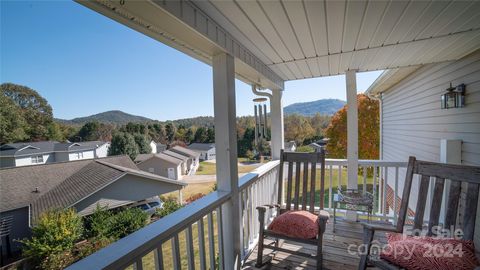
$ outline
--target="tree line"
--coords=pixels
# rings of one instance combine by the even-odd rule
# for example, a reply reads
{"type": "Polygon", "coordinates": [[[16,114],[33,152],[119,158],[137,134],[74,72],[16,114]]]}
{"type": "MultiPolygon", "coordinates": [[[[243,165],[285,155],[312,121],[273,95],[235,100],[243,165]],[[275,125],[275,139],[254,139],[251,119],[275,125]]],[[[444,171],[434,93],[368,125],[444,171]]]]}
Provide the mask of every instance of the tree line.
{"type": "MultiPolygon", "coordinates": [[[[52,109],[48,102],[34,90],[24,86],[8,83],[0,84],[1,93],[0,98],[0,144],[27,141],[40,141],[49,140],[77,142],[99,140],[112,142],[111,154],[127,154],[133,158],[138,154],[150,152],[150,140],[170,146],[178,145],[183,146],[196,142],[201,143],[215,143],[214,117],[201,117],[163,122],[139,123],[128,123],[124,125],[117,125],[98,122],[88,122],[81,126],[70,125],[59,123],[53,118],[52,109]]],[[[345,106],[332,117],[318,114],[310,117],[296,114],[289,114],[284,117],[284,133],[285,141],[295,141],[298,146],[305,146],[324,137],[330,138],[327,150],[330,157],[339,158],[346,158],[346,115],[347,107],[345,106]]],[[[379,120],[378,101],[369,98],[362,94],[358,94],[359,120],[359,158],[378,158],[379,148],[379,120]]],[[[270,127],[267,130],[266,139],[255,146],[255,121],[253,116],[237,117],[237,130],[238,152],[240,157],[250,157],[255,153],[269,154],[270,127]]]]}

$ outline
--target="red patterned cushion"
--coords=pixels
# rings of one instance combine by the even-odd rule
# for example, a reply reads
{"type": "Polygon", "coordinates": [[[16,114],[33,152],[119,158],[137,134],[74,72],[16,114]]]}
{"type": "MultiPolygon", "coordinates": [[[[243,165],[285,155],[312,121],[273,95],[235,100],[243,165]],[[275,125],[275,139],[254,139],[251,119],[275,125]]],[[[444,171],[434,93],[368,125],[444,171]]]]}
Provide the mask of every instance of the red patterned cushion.
{"type": "Polygon", "coordinates": [[[424,237],[405,237],[401,234],[393,233],[387,233],[388,246],[380,255],[380,257],[396,265],[406,269],[422,270],[439,269],[454,269],[458,270],[463,269],[473,269],[480,264],[475,255],[475,251],[473,241],[440,238],[424,237]]]}
{"type": "Polygon", "coordinates": [[[315,238],[318,233],[318,216],[307,211],[289,211],[282,214],[275,218],[271,224],[269,225],[268,229],[276,233],[290,237],[298,238],[307,239],[315,238]]]}

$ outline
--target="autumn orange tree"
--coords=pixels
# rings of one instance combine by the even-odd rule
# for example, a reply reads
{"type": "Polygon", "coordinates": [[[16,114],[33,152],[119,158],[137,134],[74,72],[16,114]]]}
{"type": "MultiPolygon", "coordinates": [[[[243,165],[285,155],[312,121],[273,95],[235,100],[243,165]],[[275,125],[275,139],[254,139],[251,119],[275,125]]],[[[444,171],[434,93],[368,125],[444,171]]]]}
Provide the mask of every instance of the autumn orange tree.
{"type": "MultiPolygon", "coordinates": [[[[379,105],[378,101],[370,98],[363,94],[357,94],[358,116],[359,144],[358,153],[360,159],[379,159],[379,105]]],[[[347,114],[348,106],[346,105],[338,111],[332,118],[330,123],[325,132],[326,136],[331,139],[327,145],[327,151],[330,158],[346,158],[347,154],[347,114]]]]}

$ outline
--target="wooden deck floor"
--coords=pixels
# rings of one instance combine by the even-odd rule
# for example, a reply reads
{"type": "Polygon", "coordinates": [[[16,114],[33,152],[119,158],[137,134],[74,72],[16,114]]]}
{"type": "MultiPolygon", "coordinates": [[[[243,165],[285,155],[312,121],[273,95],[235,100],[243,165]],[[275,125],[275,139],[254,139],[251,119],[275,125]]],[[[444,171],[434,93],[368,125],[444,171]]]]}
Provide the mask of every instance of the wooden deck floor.
{"type": "MultiPolygon", "coordinates": [[[[336,232],[333,234],[333,220],[330,220],[324,235],[324,249],[323,247],[324,258],[323,263],[324,269],[357,269],[359,260],[358,256],[349,254],[348,249],[349,245],[354,244],[358,245],[362,244],[363,228],[361,224],[357,222],[349,222],[337,219],[336,232]]],[[[265,249],[265,255],[273,256],[272,262],[262,268],[275,270],[282,269],[316,269],[316,264],[315,260],[310,259],[281,252],[277,252],[274,255],[271,250],[265,249]]],[[[298,244],[290,242],[284,242],[282,247],[291,250],[300,250],[307,253],[316,254],[316,249],[314,246],[298,244]]],[[[246,262],[243,269],[253,270],[258,269],[254,267],[257,254],[257,249],[255,249],[246,262]]],[[[385,238],[384,234],[375,235],[375,239],[384,242],[385,238]]]]}

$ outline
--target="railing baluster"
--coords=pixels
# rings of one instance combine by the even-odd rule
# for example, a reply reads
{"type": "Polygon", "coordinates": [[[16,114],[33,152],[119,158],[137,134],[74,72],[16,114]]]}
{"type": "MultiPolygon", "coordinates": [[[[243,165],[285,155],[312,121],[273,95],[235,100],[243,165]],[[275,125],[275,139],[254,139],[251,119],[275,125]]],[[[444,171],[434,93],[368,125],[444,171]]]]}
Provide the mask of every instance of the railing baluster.
{"type": "Polygon", "coordinates": [[[199,249],[199,253],[200,269],[202,270],[206,270],[206,263],[205,244],[204,225],[204,217],[203,217],[197,222],[198,232],[199,249]]]}
{"type": "Polygon", "coordinates": [[[179,247],[179,241],[178,234],[175,234],[171,241],[172,249],[173,265],[175,270],[181,270],[180,252],[179,247]]]}
{"type": "MultiPolygon", "coordinates": [[[[374,204],[375,206],[375,201],[377,197],[375,196],[377,196],[376,192],[377,188],[377,166],[374,165],[373,168],[373,182],[372,193],[374,200],[374,204]]],[[[378,204],[376,204],[378,212],[379,210],[380,209],[378,204]]]]}
{"type": "Polygon", "coordinates": [[[393,204],[394,220],[394,224],[398,223],[397,222],[397,204],[398,188],[398,184],[399,168],[397,167],[395,167],[395,171],[394,188],[394,193],[393,204]]]}
{"type": "Polygon", "coordinates": [[[215,263],[216,259],[215,246],[214,226],[213,216],[212,212],[207,215],[207,223],[208,228],[207,229],[209,244],[209,250],[210,268],[211,270],[215,269],[215,263]]]}
{"type": "Polygon", "coordinates": [[[186,245],[188,265],[188,269],[190,270],[194,270],[195,268],[195,256],[193,244],[193,239],[192,226],[188,226],[185,232],[186,238],[186,245]]]}
{"type": "Polygon", "coordinates": [[[362,166],[363,170],[363,192],[365,193],[367,190],[367,168],[366,166],[362,166]]]}
{"type": "Polygon", "coordinates": [[[163,270],[164,268],[163,261],[163,257],[162,244],[160,244],[154,251],[154,257],[155,269],[158,270],[163,270]]]}
{"type": "Polygon", "coordinates": [[[340,165],[338,165],[338,188],[337,192],[338,194],[338,190],[342,190],[342,166],[340,165]]]}
{"type": "Polygon", "coordinates": [[[384,171],[385,177],[384,175],[383,188],[382,194],[383,200],[382,198],[383,206],[383,216],[386,220],[387,200],[387,194],[388,176],[388,167],[385,167],[384,171]]]}
{"type": "Polygon", "coordinates": [[[245,218],[244,209],[244,205],[243,201],[244,197],[243,196],[243,192],[239,192],[238,201],[239,199],[239,204],[238,204],[240,208],[239,215],[240,215],[239,219],[240,225],[241,226],[239,231],[240,237],[239,236],[240,244],[240,255],[242,259],[244,255],[244,246],[245,242],[243,238],[244,238],[244,232],[245,224],[244,220],[245,218]]]}
{"type": "Polygon", "coordinates": [[[219,263],[219,267],[217,267],[221,270],[225,269],[224,267],[223,246],[224,248],[223,241],[223,232],[222,207],[219,207],[217,210],[217,217],[218,235],[219,263]]]}
{"type": "Polygon", "coordinates": [[[378,190],[378,197],[379,205],[378,203],[379,214],[382,215],[383,215],[383,199],[382,195],[383,187],[383,178],[384,180],[383,174],[384,168],[379,166],[378,184],[379,185],[378,190]]]}
{"type": "Polygon", "coordinates": [[[333,175],[333,169],[332,165],[329,165],[329,209],[332,209],[333,194],[332,189],[333,181],[332,183],[333,175]]]}
{"type": "Polygon", "coordinates": [[[249,197],[250,213],[249,224],[249,228],[250,244],[253,243],[254,239],[254,234],[255,236],[254,229],[254,223],[256,222],[255,218],[255,214],[256,210],[253,203],[252,196],[252,191],[253,189],[251,185],[247,190],[248,190],[249,197]]]}

